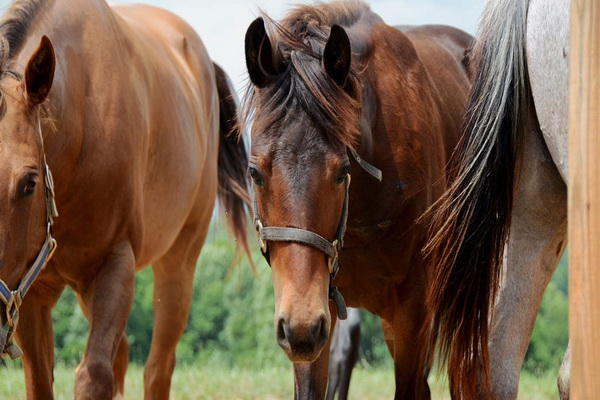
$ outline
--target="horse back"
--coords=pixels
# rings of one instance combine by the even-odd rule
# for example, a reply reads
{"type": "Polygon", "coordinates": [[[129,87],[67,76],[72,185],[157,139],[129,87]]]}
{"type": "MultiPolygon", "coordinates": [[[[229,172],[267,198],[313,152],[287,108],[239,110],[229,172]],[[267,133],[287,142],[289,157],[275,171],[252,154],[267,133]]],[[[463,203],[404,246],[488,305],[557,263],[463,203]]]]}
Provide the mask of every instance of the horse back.
{"type": "Polygon", "coordinates": [[[139,174],[144,175],[143,196],[154,200],[144,203],[140,220],[144,223],[143,231],[145,239],[141,256],[143,263],[149,262],[162,252],[155,250],[171,245],[162,238],[165,231],[173,233],[173,238],[183,225],[204,222],[212,213],[217,185],[218,125],[218,95],[216,90],[214,68],[202,41],[189,25],[177,16],[167,11],[149,6],[136,4],[123,6],[112,6],[113,11],[126,22],[129,29],[122,29],[136,51],[134,57],[142,61],[140,78],[144,80],[145,84],[135,88],[141,96],[148,99],[148,128],[143,137],[148,153],[156,156],[146,158],[139,174]],[[170,209],[168,218],[161,217],[166,209],[170,209]],[[200,187],[203,198],[208,201],[198,201],[200,187]]]}
{"type": "Polygon", "coordinates": [[[395,28],[379,22],[373,28],[370,34],[370,47],[365,59],[367,80],[374,90],[374,97],[380,100],[365,98],[367,110],[370,102],[378,105],[377,117],[371,122],[375,149],[378,142],[386,143],[388,147],[381,146],[381,154],[392,151],[395,170],[400,172],[398,177],[392,177],[403,183],[404,198],[411,199],[403,204],[413,205],[412,218],[418,217],[427,207],[433,203],[445,188],[445,168],[460,134],[462,112],[467,100],[470,85],[464,59],[471,37],[460,31],[449,27],[433,26],[395,28]]]}
{"type": "Polygon", "coordinates": [[[463,115],[464,106],[468,100],[470,85],[469,52],[474,43],[474,38],[463,31],[449,26],[439,25],[426,25],[422,26],[401,26],[397,27],[409,38],[414,45],[419,57],[425,68],[436,93],[437,105],[441,114],[445,132],[445,153],[448,157],[453,151],[458,139],[461,128],[462,118],[456,118],[463,115]]]}

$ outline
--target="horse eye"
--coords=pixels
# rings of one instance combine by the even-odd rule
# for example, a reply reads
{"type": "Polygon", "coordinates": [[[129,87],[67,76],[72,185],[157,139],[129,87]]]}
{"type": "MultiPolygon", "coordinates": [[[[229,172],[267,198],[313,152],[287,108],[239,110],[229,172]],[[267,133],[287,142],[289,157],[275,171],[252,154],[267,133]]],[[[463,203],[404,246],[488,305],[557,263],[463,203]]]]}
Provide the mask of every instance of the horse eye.
{"type": "Polygon", "coordinates": [[[31,175],[28,175],[22,189],[21,194],[24,198],[32,196],[35,191],[37,184],[36,177],[38,176],[34,174],[29,174],[31,175]]]}
{"type": "Polygon", "coordinates": [[[263,186],[264,182],[260,173],[257,169],[253,167],[249,167],[248,171],[252,179],[257,186],[263,186]]]}

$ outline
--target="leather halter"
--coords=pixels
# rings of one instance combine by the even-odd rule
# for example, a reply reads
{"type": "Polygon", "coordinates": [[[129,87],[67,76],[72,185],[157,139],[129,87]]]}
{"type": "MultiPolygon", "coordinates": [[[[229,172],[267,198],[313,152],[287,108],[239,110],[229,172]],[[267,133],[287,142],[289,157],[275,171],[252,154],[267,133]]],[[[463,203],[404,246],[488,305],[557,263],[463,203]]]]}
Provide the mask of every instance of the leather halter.
{"type": "MultiPolygon", "coordinates": [[[[328,267],[330,276],[329,289],[329,299],[335,302],[338,313],[338,318],[344,321],[347,317],[346,305],[342,295],[337,288],[332,282],[339,270],[339,253],[343,246],[343,240],[346,229],[348,213],[349,191],[349,187],[351,180],[350,173],[344,178],[345,190],[343,208],[335,239],[331,242],[314,232],[305,229],[286,227],[275,227],[265,226],[260,218],[257,201],[255,184],[252,182],[253,200],[254,224],[257,232],[260,249],[270,267],[270,259],[268,251],[268,241],[292,242],[307,245],[316,248],[325,254],[328,258],[328,267]]],[[[364,170],[375,178],[381,181],[382,175],[381,171],[361,158],[355,151],[350,149],[351,153],[357,162],[364,170]]]]}
{"type": "Polygon", "coordinates": [[[42,150],[44,166],[45,199],[46,201],[46,238],[34,262],[25,276],[18,285],[16,289],[11,291],[4,281],[0,280],[0,300],[6,305],[6,315],[7,321],[0,329],[0,355],[2,358],[8,355],[12,359],[18,358],[22,355],[22,351],[13,341],[13,337],[19,321],[19,308],[25,295],[36,278],[46,265],[52,256],[57,246],[56,241],[52,235],[53,218],[58,216],[55,199],[54,186],[52,175],[46,161],[40,120],[38,117],[38,131],[42,145],[42,150]]]}

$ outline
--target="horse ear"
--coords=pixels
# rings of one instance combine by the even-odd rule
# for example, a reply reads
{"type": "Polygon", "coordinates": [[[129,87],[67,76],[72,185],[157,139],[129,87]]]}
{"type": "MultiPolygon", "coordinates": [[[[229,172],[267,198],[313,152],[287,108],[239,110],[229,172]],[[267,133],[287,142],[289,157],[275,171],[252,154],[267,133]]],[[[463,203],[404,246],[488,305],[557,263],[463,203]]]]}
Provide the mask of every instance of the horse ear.
{"type": "Polygon", "coordinates": [[[350,41],[344,29],[338,25],[333,25],[331,28],[330,36],[325,46],[323,57],[323,64],[327,73],[339,86],[343,86],[349,73],[351,60],[351,50],[350,41]]]}
{"type": "Polygon", "coordinates": [[[249,75],[253,84],[261,88],[266,85],[270,76],[277,75],[277,71],[274,65],[272,46],[265,29],[263,18],[259,17],[250,24],[245,36],[245,45],[246,63],[249,75]]]}
{"type": "Polygon", "coordinates": [[[42,103],[47,97],[52,86],[55,68],[55,54],[53,46],[49,38],[44,35],[41,40],[40,44],[29,60],[25,72],[25,80],[28,102],[33,106],[42,103]]]}

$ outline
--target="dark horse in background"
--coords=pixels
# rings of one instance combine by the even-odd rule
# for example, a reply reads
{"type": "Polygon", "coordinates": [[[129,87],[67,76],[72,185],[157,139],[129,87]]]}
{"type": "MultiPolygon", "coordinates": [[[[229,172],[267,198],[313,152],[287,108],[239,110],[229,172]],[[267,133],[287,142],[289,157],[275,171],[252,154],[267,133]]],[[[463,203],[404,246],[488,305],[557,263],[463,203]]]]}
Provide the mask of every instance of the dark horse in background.
{"type": "MultiPolygon", "coordinates": [[[[427,248],[435,275],[429,288],[428,301],[433,312],[434,332],[440,334],[441,354],[447,358],[452,393],[456,398],[517,399],[520,373],[543,294],[560,260],[567,243],[567,132],[570,17],[570,2],[566,0],[488,0],[479,29],[479,38],[471,56],[474,80],[462,138],[452,162],[452,184],[433,213],[432,238],[427,248]]],[[[559,386],[561,397],[568,397],[569,377],[569,356],[564,360],[559,386]]]]}
{"type": "Polygon", "coordinates": [[[364,2],[354,1],[294,7],[280,23],[260,17],[249,26],[245,40],[247,66],[251,82],[245,108],[246,120],[252,118],[252,141],[249,172],[253,180],[255,219],[263,252],[271,266],[275,298],[275,328],[278,342],[293,364],[296,398],[324,398],[327,384],[329,343],[338,313],[343,317],[346,312],[340,292],[351,307],[365,308],[382,319],[395,367],[396,398],[430,398],[425,369],[418,368],[420,353],[427,353],[427,340],[417,341],[425,320],[425,291],[429,277],[420,251],[426,240],[427,222],[417,220],[447,188],[445,167],[459,136],[462,112],[470,86],[464,57],[473,37],[452,27],[436,26],[394,28],[385,24],[364,2]],[[382,178],[373,166],[381,169],[382,178]]]}
{"type": "MultiPolygon", "coordinates": [[[[236,114],[224,73],[213,65],[198,35],[178,17],[157,8],[136,5],[110,8],[103,0],[16,0],[0,22],[0,284],[3,331],[15,335],[22,352],[28,399],[52,399],[54,352],[51,311],[67,284],[73,288],[90,325],[88,343],[75,375],[75,399],[122,397],[129,353],[125,329],[132,304],[136,271],[152,263],[154,276],[154,327],[151,348],[144,373],[145,398],[168,399],[176,345],[187,324],[195,266],[208,230],[217,193],[240,242],[245,243],[246,156],[243,144],[226,136],[236,114]],[[54,239],[59,243],[51,259],[42,270],[55,246],[54,239]]],[[[1,350],[16,358],[20,353],[9,336],[1,350]]]]}
{"type": "Polygon", "coordinates": [[[358,360],[361,332],[360,326],[361,322],[360,313],[358,309],[354,308],[347,308],[347,319],[337,321],[331,341],[327,391],[326,400],[334,400],[337,393],[338,400],[347,400],[348,394],[352,372],[355,365],[358,360]]]}

